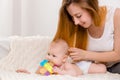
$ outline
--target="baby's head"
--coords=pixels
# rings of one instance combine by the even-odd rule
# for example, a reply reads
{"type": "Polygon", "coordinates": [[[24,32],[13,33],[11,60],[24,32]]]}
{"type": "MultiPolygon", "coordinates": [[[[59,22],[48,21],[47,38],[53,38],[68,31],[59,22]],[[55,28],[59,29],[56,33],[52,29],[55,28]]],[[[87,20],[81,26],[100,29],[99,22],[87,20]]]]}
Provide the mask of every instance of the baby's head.
{"type": "Polygon", "coordinates": [[[48,60],[58,66],[60,66],[66,61],[68,54],[68,50],[69,46],[68,45],[65,41],[61,39],[58,39],[52,42],[51,43],[49,47],[47,56],[46,57],[48,60]]]}

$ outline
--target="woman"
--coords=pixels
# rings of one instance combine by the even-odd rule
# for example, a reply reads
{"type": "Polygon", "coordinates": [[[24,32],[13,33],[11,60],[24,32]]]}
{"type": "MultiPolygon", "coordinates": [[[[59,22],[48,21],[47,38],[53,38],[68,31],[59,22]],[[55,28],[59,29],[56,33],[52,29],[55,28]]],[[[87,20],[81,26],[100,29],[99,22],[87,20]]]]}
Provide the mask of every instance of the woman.
{"type": "Polygon", "coordinates": [[[118,8],[109,7],[105,6],[101,7],[98,5],[98,0],[63,0],[62,3],[62,7],[61,5],[59,20],[57,32],[53,40],[55,40],[59,38],[62,38],[68,42],[71,47],[69,50],[71,58],[74,60],[72,61],[84,61],[82,60],[89,61],[106,63],[107,67],[108,67],[108,71],[115,73],[120,73],[120,48],[120,22],[119,24],[120,18],[120,9],[118,8]]]}

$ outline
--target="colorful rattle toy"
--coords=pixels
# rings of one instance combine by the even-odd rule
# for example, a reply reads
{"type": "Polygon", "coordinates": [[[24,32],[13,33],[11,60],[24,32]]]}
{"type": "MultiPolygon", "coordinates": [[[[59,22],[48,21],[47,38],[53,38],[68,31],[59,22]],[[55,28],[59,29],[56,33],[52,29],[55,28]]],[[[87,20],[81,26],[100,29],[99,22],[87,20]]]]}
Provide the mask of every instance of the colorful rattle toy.
{"type": "Polygon", "coordinates": [[[47,61],[49,60],[44,59],[44,60],[40,62],[40,67],[41,65],[40,72],[42,75],[45,75],[47,76],[53,74],[53,66],[52,68],[53,65],[52,64],[47,61]]]}

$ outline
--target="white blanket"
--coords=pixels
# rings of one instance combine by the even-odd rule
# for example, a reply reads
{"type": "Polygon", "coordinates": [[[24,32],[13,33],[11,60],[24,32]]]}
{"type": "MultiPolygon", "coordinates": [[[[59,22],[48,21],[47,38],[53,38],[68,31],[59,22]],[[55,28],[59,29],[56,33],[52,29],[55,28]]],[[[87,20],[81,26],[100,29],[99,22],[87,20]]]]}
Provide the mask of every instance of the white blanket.
{"type": "Polygon", "coordinates": [[[10,38],[13,40],[11,40],[10,49],[11,49],[8,55],[0,60],[0,80],[120,80],[120,75],[118,74],[107,73],[105,74],[92,74],[82,75],[79,77],[74,77],[67,75],[59,75],[43,76],[35,74],[35,72],[38,66],[39,66],[39,62],[43,59],[47,52],[48,47],[52,39],[50,37],[40,36],[35,36],[33,37],[14,37],[10,38]],[[31,74],[17,73],[15,71],[20,68],[23,68],[31,72],[31,74]]]}

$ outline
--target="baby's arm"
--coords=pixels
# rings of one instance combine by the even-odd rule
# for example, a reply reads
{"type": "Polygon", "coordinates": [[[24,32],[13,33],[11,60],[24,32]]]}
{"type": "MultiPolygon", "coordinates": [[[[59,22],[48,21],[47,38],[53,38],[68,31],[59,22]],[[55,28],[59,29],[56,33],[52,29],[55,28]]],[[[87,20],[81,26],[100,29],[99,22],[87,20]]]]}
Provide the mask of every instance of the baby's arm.
{"type": "Polygon", "coordinates": [[[39,66],[35,73],[38,74],[40,74],[40,70],[41,66],[39,66]]]}
{"type": "Polygon", "coordinates": [[[57,67],[54,67],[53,72],[61,75],[67,74],[67,71],[61,69],[57,67]]]}
{"type": "Polygon", "coordinates": [[[54,72],[55,72],[61,75],[65,75],[78,76],[83,74],[79,67],[74,64],[67,63],[66,65],[65,63],[64,69],[60,70],[62,69],[56,67],[55,69],[54,67],[54,72]]]}

